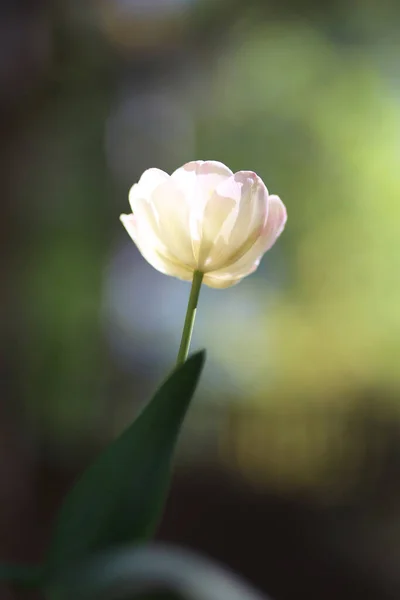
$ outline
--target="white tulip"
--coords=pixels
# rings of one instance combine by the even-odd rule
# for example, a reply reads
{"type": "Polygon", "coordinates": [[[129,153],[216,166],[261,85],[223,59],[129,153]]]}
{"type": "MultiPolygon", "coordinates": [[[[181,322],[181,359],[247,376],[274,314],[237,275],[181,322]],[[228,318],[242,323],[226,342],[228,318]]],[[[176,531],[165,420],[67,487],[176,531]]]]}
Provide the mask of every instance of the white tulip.
{"type": "Polygon", "coordinates": [[[195,270],[204,274],[203,283],[214,288],[226,288],[237,283],[257,268],[263,255],[274,243],[283,230],[287,218],[285,206],[277,195],[269,195],[261,178],[251,171],[241,171],[234,174],[224,164],[214,161],[194,161],[186,164],[170,175],[154,167],[146,171],[131,189],[129,195],[132,214],[120,216],[121,221],[143,256],[152,266],[163,273],[185,280],[192,280],[195,270]]]}

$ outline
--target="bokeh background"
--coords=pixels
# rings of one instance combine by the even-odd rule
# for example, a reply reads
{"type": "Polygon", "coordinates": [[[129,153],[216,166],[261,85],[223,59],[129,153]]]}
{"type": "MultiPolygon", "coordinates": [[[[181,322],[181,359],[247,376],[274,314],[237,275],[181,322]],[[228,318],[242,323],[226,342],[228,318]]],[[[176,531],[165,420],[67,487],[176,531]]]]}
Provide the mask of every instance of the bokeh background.
{"type": "MultiPolygon", "coordinates": [[[[67,489],[90,460],[128,424],[174,363],[190,285],[161,275],[146,264],[117,220],[128,209],[127,192],[143,170],[154,165],[169,172],[191,159],[218,159],[234,170],[254,169],[288,206],[287,230],[253,276],[225,292],[203,288],[193,344],[208,349],[208,364],[180,441],[175,478],[158,538],[191,547],[226,564],[276,600],[309,599],[393,600],[400,598],[400,154],[399,43],[400,5],[394,1],[238,0],[3,0],[0,6],[1,356],[0,450],[0,559],[39,560],[47,544],[53,515],[67,489]]],[[[2,598],[18,598],[16,591],[3,589],[2,598]]]]}

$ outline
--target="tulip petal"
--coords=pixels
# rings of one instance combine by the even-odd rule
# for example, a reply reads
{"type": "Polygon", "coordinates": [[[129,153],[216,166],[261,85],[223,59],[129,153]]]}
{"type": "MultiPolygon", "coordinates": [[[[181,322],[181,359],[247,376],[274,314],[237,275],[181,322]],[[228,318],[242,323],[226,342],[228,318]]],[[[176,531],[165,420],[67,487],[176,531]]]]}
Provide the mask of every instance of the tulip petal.
{"type": "Polygon", "coordinates": [[[163,273],[185,280],[191,280],[193,275],[192,271],[186,269],[180,264],[176,260],[169,252],[167,248],[161,246],[159,241],[154,237],[152,237],[152,232],[141,222],[142,228],[139,227],[137,218],[132,214],[129,215],[123,214],[119,218],[140,252],[147,262],[153,266],[157,270],[163,273]]]}
{"type": "Polygon", "coordinates": [[[183,193],[188,206],[189,214],[189,228],[193,255],[198,266],[199,264],[200,243],[202,234],[202,226],[205,207],[207,202],[214,192],[218,185],[233,175],[232,171],[222,163],[217,161],[192,161],[187,163],[172,173],[171,178],[176,185],[183,193]]]}
{"type": "Polygon", "coordinates": [[[136,199],[150,199],[153,192],[159,185],[169,180],[170,176],[162,170],[155,168],[150,168],[143,173],[138,183],[133,185],[129,193],[129,201],[134,214],[136,210],[136,199]]]}
{"type": "Polygon", "coordinates": [[[152,195],[151,204],[155,214],[158,228],[157,234],[164,245],[168,248],[178,261],[187,267],[193,270],[197,269],[197,262],[193,250],[192,239],[190,229],[190,208],[184,193],[177,187],[174,181],[170,179],[156,188],[152,195]]]}
{"type": "Polygon", "coordinates": [[[263,230],[266,221],[268,209],[268,192],[263,182],[255,173],[248,171],[241,171],[230,177],[219,185],[205,207],[203,222],[200,258],[200,262],[206,272],[216,271],[224,265],[234,263],[251,248],[263,230]]]}
{"type": "Polygon", "coordinates": [[[249,250],[235,262],[229,266],[207,273],[204,279],[204,283],[210,287],[221,288],[228,287],[236,284],[242,279],[256,270],[265,252],[272,246],[283,230],[287,219],[286,209],[279,197],[275,195],[271,195],[268,199],[269,203],[267,222],[260,236],[249,250]]]}
{"type": "Polygon", "coordinates": [[[284,229],[287,219],[287,213],[286,208],[279,196],[275,195],[269,195],[269,209],[267,221],[263,235],[265,241],[264,252],[266,252],[273,245],[284,229]]]}
{"type": "Polygon", "coordinates": [[[172,173],[171,177],[177,185],[185,194],[189,198],[191,203],[197,204],[207,200],[221,182],[233,175],[232,171],[222,163],[217,161],[192,161],[187,163],[172,173]]]}
{"type": "Polygon", "coordinates": [[[225,289],[232,286],[236,285],[241,282],[242,278],[233,278],[225,277],[227,278],[218,277],[214,277],[210,274],[206,274],[203,279],[203,283],[209,287],[216,289],[225,289]]]}

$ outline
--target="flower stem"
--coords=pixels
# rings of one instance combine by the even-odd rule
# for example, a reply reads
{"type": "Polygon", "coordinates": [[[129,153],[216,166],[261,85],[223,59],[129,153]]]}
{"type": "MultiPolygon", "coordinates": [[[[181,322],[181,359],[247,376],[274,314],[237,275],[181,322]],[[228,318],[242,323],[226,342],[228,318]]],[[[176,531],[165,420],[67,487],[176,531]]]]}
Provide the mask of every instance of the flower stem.
{"type": "Polygon", "coordinates": [[[184,323],[180,346],[177,358],[177,366],[183,364],[187,358],[188,354],[193,330],[197,307],[203,277],[203,273],[199,271],[194,271],[193,275],[191,291],[189,297],[186,315],[184,323]]]}

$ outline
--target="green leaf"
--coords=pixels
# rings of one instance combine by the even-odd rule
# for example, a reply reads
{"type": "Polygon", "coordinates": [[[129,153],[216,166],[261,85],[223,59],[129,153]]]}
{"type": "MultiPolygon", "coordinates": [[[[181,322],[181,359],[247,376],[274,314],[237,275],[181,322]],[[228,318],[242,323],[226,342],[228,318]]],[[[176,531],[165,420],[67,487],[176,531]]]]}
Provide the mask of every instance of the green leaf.
{"type": "Polygon", "coordinates": [[[172,373],[134,422],[116,441],[112,443],[86,471],[67,497],[60,511],[55,525],[54,534],[48,557],[49,571],[63,567],[68,563],[78,561],[90,553],[120,544],[144,541],[154,533],[164,502],[169,483],[171,462],[178,434],[186,412],[196,388],[205,361],[205,351],[194,355],[172,373]]]}

